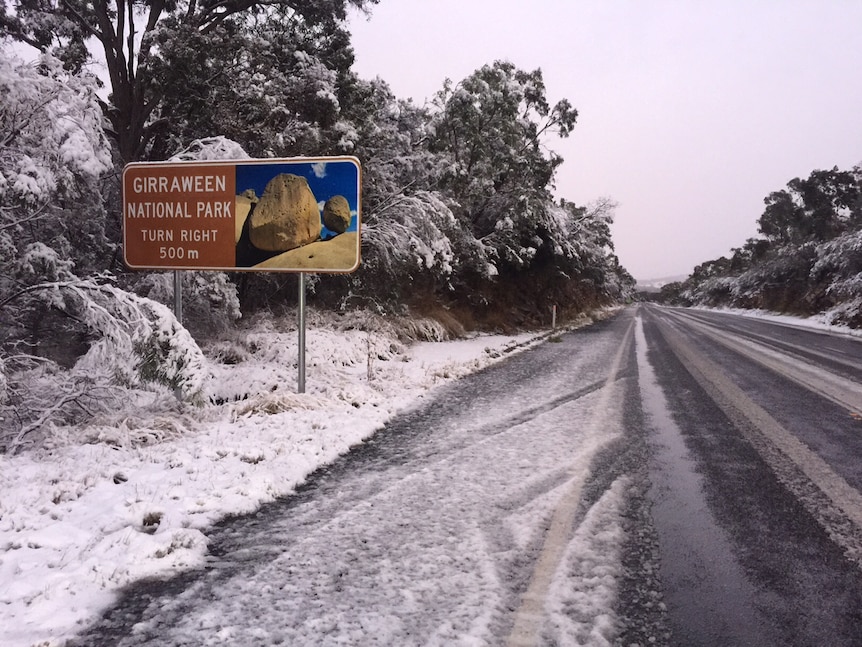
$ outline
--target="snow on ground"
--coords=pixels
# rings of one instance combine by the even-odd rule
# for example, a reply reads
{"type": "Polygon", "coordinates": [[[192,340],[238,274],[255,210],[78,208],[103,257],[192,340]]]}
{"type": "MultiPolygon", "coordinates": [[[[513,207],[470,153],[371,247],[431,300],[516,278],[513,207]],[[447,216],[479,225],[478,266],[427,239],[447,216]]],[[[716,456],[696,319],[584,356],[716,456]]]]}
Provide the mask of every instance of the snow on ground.
{"type": "Polygon", "coordinates": [[[50,443],[15,456],[0,455],[0,642],[4,647],[59,646],[113,601],[116,590],[134,580],[203,564],[207,527],[227,514],[251,512],[262,503],[291,492],[306,476],[373,433],[398,411],[417,403],[436,385],[472,372],[542,338],[534,334],[483,336],[457,341],[402,344],[392,330],[368,333],[349,323],[310,322],[307,333],[306,394],[297,394],[297,331],[284,323],[266,319],[235,338],[206,348],[214,375],[208,391],[220,404],[198,407],[176,403],[169,394],[149,394],[149,404],[133,406],[79,428],[57,429],[50,443]]]}
{"type": "MultiPolygon", "coordinates": [[[[57,429],[50,442],[16,456],[0,455],[0,645],[7,647],[59,647],[113,601],[118,588],[137,579],[201,565],[205,556],[208,526],[225,515],[251,512],[264,502],[289,493],[319,466],[327,464],[382,426],[394,413],[416,405],[436,386],[479,369],[542,338],[534,334],[480,336],[458,341],[403,344],[393,328],[311,319],[307,336],[306,394],[297,394],[297,333],[291,322],[263,319],[227,340],[205,348],[213,375],[208,391],[218,403],[201,407],[176,403],[171,394],[145,394],[150,401],[129,406],[80,428],[57,429]]],[[[596,533],[588,532],[579,545],[611,554],[620,538],[598,532],[605,520],[596,518],[596,533]]],[[[599,603],[608,595],[603,581],[596,580],[596,590],[578,592],[599,603]]],[[[618,494],[614,488],[607,503],[609,513],[616,509],[618,494]]],[[[817,325],[809,321],[780,316],[790,324],[817,325]]]]}

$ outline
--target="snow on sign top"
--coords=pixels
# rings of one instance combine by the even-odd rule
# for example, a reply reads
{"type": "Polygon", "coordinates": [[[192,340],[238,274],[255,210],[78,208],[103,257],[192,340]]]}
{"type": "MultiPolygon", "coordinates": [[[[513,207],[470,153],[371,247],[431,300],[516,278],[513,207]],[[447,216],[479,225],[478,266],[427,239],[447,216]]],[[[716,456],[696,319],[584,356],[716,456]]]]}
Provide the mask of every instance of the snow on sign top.
{"type": "Polygon", "coordinates": [[[357,270],[360,260],[361,166],[355,157],[326,157],[255,160],[191,162],[145,162],[128,164],[123,171],[123,235],[125,263],[132,269],[147,269],[348,273],[357,270]]]}

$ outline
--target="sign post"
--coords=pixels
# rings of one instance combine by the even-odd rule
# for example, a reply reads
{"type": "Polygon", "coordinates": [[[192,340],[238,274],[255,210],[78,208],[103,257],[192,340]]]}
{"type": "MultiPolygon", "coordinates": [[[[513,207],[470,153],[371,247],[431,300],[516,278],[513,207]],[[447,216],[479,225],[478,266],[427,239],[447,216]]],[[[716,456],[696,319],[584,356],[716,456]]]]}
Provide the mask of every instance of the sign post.
{"type": "Polygon", "coordinates": [[[361,193],[361,167],[356,157],[335,157],[221,161],[131,163],[123,171],[123,246],[125,263],[132,269],[174,270],[174,306],[178,320],[182,315],[180,270],[251,271],[300,273],[300,334],[298,391],[305,391],[305,273],[349,273],[358,269],[360,261],[361,193]]]}
{"type": "Polygon", "coordinates": [[[174,309],[174,314],[178,322],[182,324],[183,317],[182,304],[182,280],[180,272],[174,269],[173,276],[173,287],[174,309]]]}
{"type": "Polygon", "coordinates": [[[305,393],[305,355],[306,323],[305,300],[306,296],[305,273],[299,273],[299,296],[298,323],[299,337],[298,341],[299,345],[298,354],[298,393],[305,393]]]}

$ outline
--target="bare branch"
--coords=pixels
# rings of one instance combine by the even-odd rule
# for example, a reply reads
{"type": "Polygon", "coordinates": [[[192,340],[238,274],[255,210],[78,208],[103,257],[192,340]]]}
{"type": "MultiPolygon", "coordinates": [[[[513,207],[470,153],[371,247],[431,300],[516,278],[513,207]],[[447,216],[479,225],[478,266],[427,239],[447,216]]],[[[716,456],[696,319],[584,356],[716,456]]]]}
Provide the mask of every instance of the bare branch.
{"type": "Polygon", "coordinates": [[[7,229],[11,229],[33,221],[38,220],[51,214],[46,211],[50,203],[46,202],[38,207],[35,212],[30,215],[6,224],[0,225],[0,231],[7,229]]]}

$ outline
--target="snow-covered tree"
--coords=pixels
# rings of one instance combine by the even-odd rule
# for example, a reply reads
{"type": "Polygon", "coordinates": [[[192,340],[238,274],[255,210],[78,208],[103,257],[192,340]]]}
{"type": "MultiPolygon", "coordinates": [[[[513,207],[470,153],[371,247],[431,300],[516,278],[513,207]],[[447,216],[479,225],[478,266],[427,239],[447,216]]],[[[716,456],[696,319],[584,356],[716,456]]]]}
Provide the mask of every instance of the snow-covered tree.
{"type": "MultiPolygon", "coordinates": [[[[97,271],[109,267],[113,250],[105,235],[105,212],[102,202],[100,178],[112,168],[110,153],[101,126],[101,114],[95,96],[96,84],[90,76],[66,73],[59,60],[45,54],[35,62],[27,63],[1,52],[0,57],[0,93],[4,97],[0,109],[0,252],[0,302],[28,286],[42,281],[68,278],[74,272],[97,271]]],[[[25,325],[27,309],[18,304],[15,318],[7,314],[0,326],[0,343],[19,326],[25,325]]]]}
{"type": "Polygon", "coordinates": [[[613,249],[610,226],[613,222],[614,211],[617,205],[612,199],[606,197],[598,199],[584,208],[563,200],[550,211],[550,216],[545,226],[549,243],[567,271],[575,275],[603,268],[607,263],[613,249]]]}
{"type": "Polygon", "coordinates": [[[157,45],[149,64],[150,74],[168,101],[164,101],[154,108],[151,120],[155,134],[148,157],[161,160],[192,139],[217,133],[238,142],[254,157],[282,157],[296,155],[326,155],[351,152],[353,144],[341,122],[340,84],[353,61],[348,34],[338,21],[330,21],[326,26],[300,19],[294,10],[284,5],[273,5],[262,11],[232,17],[230,28],[202,31],[177,16],[167,17],[152,37],[157,45]]]}
{"type": "Polygon", "coordinates": [[[541,69],[526,73],[508,62],[498,61],[491,65],[486,65],[456,85],[448,81],[435,100],[436,112],[429,127],[431,150],[446,157],[447,167],[441,179],[441,185],[458,205],[456,212],[475,237],[486,247],[492,262],[517,267],[528,265],[542,242],[537,235],[537,225],[548,218],[554,174],[562,159],[545,149],[545,140],[550,134],[566,137],[575,125],[577,112],[565,98],[551,107],[547,100],[541,69]]]}
{"type": "MultiPolygon", "coordinates": [[[[69,246],[72,237],[80,235],[79,226],[95,235],[95,228],[79,221],[68,222],[66,217],[86,202],[86,209],[97,209],[88,218],[97,225],[102,214],[99,202],[99,179],[113,166],[102,128],[102,119],[96,97],[96,81],[92,76],[67,73],[58,59],[46,54],[33,63],[22,61],[0,49],[0,91],[4,99],[0,105],[0,229],[6,239],[4,246],[20,246],[23,237],[44,229],[53,234],[59,246],[69,246]]],[[[90,240],[91,245],[102,241],[90,240]]],[[[7,259],[15,255],[3,255],[7,259]]]]}
{"type": "Polygon", "coordinates": [[[91,415],[118,402],[120,385],[138,387],[153,383],[182,392],[186,398],[200,397],[205,379],[200,349],[165,306],[120,289],[103,269],[109,267],[114,248],[106,240],[101,178],[113,168],[92,77],[67,72],[56,58],[44,54],[34,63],[21,62],[4,53],[0,58],[0,90],[5,98],[0,107],[0,315],[0,451],[18,447],[30,437],[50,431],[51,426],[91,415]]]}
{"type": "Polygon", "coordinates": [[[830,170],[816,170],[806,179],[795,178],[788,183],[786,189],[771,193],[765,200],[766,208],[758,222],[760,231],[765,237],[780,244],[797,243],[808,241],[826,241],[848,230],[862,226],[862,188],[859,183],[862,176],[858,167],[852,171],[841,171],[836,167],[830,170]]]}
{"type": "MultiPolygon", "coordinates": [[[[10,12],[4,3],[0,19],[0,35],[27,43],[43,51],[53,51],[74,71],[90,59],[88,46],[92,43],[102,52],[109,77],[110,97],[104,108],[121,158],[125,163],[147,158],[154,142],[164,134],[170,119],[177,116],[171,106],[179,102],[179,111],[189,117],[195,109],[217,108],[210,101],[223,98],[209,88],[224,90],[233,77],[243,86],[250,70],[243,68],[252,52],[243,52],[255,34],[245,31],[250,27],[266,22],[271,30],[255,36],[266,42],[274,37],[272,27],[280,23],[291,35],[299,34],[310,42],[321,43],[331,34],[336,34],[329,46],[334,53],[338,49],[348,6],[367,8],[377,0],[250,0],[242,2],[151,2],[110,0],[94,3],[84,0],[15,0],[10,12]],[[186,83],[190,86],[188,97],[175,91],[186,83]]],[[[280,70],[255,62],[253,73],[265,84],[270,71],[277,75],[280,70]]],[[[331,98],[317,94],[311,83],[313,95],[324,104],[331,98]]],[[[200,136],[221,134],[220,130],[196,134],[200,136]]],[[[264,94],[268,88],[258,86],[257,91],[264,94]]]]}

